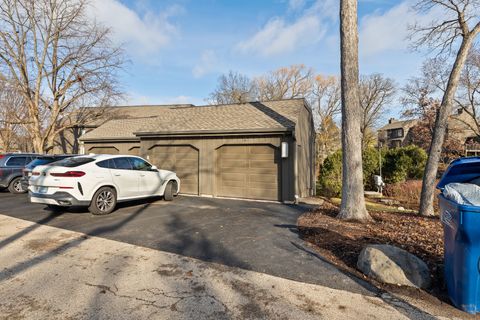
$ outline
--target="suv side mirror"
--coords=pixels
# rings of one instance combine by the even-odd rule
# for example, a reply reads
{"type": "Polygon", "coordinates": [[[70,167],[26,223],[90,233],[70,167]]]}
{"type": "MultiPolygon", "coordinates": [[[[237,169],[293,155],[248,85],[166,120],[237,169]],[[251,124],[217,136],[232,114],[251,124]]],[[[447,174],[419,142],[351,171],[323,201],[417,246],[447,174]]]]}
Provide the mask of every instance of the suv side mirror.
{"type": "Polygon", "coordinates": [[[158,168],[154,165],[152,165],[150,169],[152,171],[158,171],[158,168]]]}

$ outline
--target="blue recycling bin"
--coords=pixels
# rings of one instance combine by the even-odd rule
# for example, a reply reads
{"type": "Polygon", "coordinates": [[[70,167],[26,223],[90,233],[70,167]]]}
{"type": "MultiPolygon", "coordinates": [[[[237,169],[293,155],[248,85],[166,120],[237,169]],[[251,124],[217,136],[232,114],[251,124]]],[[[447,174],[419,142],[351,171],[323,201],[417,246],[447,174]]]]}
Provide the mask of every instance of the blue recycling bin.
{"type": "MultiPolygon", "coordinates": [[[[444,231],[444,264],[445,280],[449,296],[454,305],[458,308],[469,313],[474,314],[480,311],[480,207],[459,204],[439,194],[440,215],[444,231]]],[[[457,182],[467,182],[480,177],[480,157],[459,158],[452,162],[436,187],[442,190],[448,183],[457,182]]]]}

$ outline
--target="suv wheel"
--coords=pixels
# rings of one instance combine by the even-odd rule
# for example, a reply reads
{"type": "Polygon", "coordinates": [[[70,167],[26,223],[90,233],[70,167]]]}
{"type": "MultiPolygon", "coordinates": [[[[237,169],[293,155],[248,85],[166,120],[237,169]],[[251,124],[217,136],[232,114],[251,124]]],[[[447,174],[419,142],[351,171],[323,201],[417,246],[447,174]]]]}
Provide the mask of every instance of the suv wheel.
{"type": "Polygon", "coordinates": [[[174,184],[171,180],[170,182],[168,182],[165,188],[164,193],[164,200],[167,201],[172,201],[173,199],[173,197],[176,192],[176,187],[175,189],[174,184]]]}
{"type": "Polygon", "coordinates": [[[19,194],[24,193],[27,191],[22,187],[21,178],[22,177],[15,177],[10,183],[8,187],[9,192],[10,192],[13,194],[19,194]]]}
{"type": "Polygon", "coordinates": [[[113,188],[109,187],[102,187],[95,193],[91,201],[89,208],[90,212],[95,215],[104,215],[109,214],[115,209],[117,201],[117,197],[116,192],[113,188]]]}

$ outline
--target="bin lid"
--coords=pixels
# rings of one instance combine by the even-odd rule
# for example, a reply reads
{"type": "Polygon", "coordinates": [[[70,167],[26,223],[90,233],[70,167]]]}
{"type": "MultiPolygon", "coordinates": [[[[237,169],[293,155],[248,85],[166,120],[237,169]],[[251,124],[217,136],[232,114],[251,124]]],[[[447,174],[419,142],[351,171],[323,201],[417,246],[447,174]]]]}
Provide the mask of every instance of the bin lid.
{"type": "Polygon", "coordinates": [[[468,157],[464,158],[460,158],[452,161],[437,185],[437,189],[443,189],[446,184],[458,182],[460,183],[464,182],[468,182],[476,178],[480,178],[480,157],[468,157]]]}

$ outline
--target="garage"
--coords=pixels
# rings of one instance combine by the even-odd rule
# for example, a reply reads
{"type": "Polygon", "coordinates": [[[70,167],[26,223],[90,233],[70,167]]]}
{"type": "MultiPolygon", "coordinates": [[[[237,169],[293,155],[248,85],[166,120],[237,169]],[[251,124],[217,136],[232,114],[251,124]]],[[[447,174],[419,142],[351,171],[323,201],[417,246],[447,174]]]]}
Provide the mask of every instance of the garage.
{"type": "Polygon", "coordinates": [[[165,106],[151,106],[159,115],[142,114],[140,110],[148,110],[147,105],[140,108],[136,118],[117,119],[108,121],[80,138],[87,153],[93,147],[97,147],[96,153],[134,154],[143,157],[159,168],[176,172],[181,181],[180,193],[210,197],[221,197],[275,201],[290,203],[295,202],[299,198],[311,196],[315,191],[315,133],[310,106],[304,99],[288,99],[284,100],[218,105],[195,106],[191,105],[165,106]],[[112,146],[119,150],[106,149],[112,146]]]}
{"type": "Polygon", "coordinates": [[[169,170],[175,172],[181,181],[181,187],[182,193],[193,194],[199,194],[199,154],[198,150],[191,146],[187,145],[154,145],[148,152],[147,156],[151,163],[162,169],[169,170]]]}
{"type": "Polygon", "coordinates": [[[226,145],[217,149],[216,181],[216,196],[270,200],[280,201],[281,193],[279,180],[280,164],[280,160],[279,150],[271,145],[226,145]]]}

